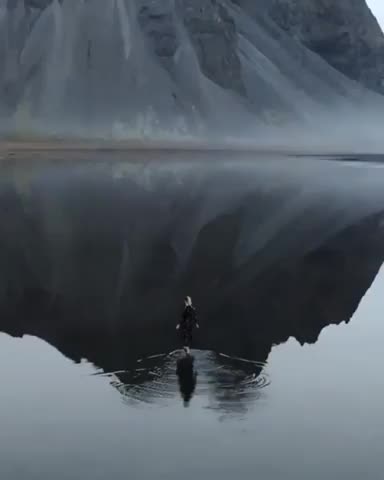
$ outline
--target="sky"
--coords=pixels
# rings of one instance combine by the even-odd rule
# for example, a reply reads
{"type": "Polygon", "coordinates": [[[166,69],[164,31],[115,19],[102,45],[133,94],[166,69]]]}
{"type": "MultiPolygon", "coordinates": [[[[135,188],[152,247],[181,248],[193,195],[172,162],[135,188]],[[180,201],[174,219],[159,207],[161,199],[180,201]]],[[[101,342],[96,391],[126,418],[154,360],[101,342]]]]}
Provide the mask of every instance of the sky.
{"type": "Polygon", "coordinates": [[[384,0],[367,0],[367,2],[369,6],[381,25],[381,26],[384,30],[384,0]]]}

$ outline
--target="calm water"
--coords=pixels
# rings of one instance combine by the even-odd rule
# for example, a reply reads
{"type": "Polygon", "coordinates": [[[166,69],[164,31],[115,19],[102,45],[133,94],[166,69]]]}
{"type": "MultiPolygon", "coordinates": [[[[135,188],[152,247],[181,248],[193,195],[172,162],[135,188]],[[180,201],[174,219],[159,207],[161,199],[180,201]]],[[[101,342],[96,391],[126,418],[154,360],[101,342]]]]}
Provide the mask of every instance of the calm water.
{"type": "Polygon", "coordinates": [[[384,171],[379,163],[283,158],[233,158],[221,160],[219,155],[185,154],[168,158],[149,154],[105,159],[105,153],[88,159],[47,162],[37,155],[3,163],[0,184],[0,446],[0,475],[7,480],[127,479],[295,479],[383,479],[384,467],[384,383],[382,377],[384,326],[382,319],[384,303],[384,171]],[[201,328],[195,338],[193,368],[183,360],[175,328],[185,294],[191,294],[199,311],[201,328]]]}

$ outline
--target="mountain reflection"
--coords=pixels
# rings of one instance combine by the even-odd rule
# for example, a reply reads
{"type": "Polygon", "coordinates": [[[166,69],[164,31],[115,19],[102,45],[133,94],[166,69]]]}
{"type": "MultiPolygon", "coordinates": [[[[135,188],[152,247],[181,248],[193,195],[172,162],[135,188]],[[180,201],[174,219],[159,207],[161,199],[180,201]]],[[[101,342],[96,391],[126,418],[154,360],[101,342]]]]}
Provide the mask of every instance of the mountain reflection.
{"type": "Polygon", "coordinates": [[[348,173],[337,170],[339,184],[326,170],[313,181],[309,174],[286,175],[282,181],[282,168],[255,164],[170,164],[160,167],[123,163],[117,164],[29,167],[4,171],[0,183],[0,330],[15,336],[34,335],[47,341],[76,363],[86,358],[101,370],[127,402],[160,402],[179,395],[186,407],[202,392],[209,392],[213,407],[225,412],[243,411],[250,401],[258,397],[269,382],[264,367],[273,346],[294,337],[302,344],[315,342],[324,327],[349,320],[375,277],[384,259],[383,226],[384,196],[379,189],[356,190],[357,178],[349,172],[350,189],[340,188],[348,173]],[[199,311],[201,328],[196,338],[193,363],[181,357],[175,328],[185,294],[191,295],[199,311]]]}

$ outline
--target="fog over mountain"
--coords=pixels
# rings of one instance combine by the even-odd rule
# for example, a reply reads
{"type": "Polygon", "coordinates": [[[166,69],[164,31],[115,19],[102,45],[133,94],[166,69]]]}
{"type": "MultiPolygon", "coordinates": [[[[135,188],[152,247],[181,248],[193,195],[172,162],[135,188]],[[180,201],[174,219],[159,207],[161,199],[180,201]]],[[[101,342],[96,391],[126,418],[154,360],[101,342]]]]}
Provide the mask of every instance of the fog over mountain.
{"type": "Polygon", "coordinates": [[[202,142],[224,139],[264,146],[299,142],[319,149],[327,139],[328,149],[343,148],[366,150],[381,150],[379,124],[384,108],[384,36],[377,21],[364,0],[78,0],[0,0],[0,127],[3,133],[24,137],[29,135],[115,139],[153,139],[179,141],[198,139],[202,142]]]}

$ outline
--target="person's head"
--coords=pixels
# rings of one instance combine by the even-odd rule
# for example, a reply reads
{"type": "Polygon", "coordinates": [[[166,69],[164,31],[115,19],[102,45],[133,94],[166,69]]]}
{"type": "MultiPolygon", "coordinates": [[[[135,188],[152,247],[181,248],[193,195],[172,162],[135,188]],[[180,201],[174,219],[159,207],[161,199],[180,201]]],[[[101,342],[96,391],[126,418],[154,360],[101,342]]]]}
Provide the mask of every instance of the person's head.
{"type": "Polygon", "coordinates": [[[190,296],[186,296],[184,302],[185,302],[185,306],[192,306],[192,300],[190,296]]]}

